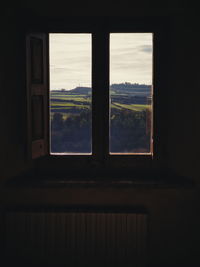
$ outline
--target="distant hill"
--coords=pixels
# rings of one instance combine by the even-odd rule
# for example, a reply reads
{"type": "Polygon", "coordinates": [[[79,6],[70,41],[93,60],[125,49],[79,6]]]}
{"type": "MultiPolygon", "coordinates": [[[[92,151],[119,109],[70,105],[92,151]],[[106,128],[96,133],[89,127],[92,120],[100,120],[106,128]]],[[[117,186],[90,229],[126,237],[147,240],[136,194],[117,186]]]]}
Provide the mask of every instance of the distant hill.
{"type": "Polygon", "coordinates": [[[83,94],[84,95],[91,94],[91,88],[89,87],[77,87],[73,89],[67,91],[67,93],[72,94],[83,94]]]}
{"type": "MultiPolygon", "coordinates": [[[[151,85],[140,84],[134,83],[134,84],[125,82],[127,83],[113,84],[110,87],[112,95],[113,94],[125,94],[138,95],[149,96],[150,94],[151,89],[151,85]]],[[[91,88],[89,87],[76,87],[76,88],[69,90],[63,90],[65,89],[59,90],[55,90],[58,91],[56,92],[61,91],[68,95],[68,94],[73,95],[90,95],[91,93],[91,88]]]]}
{"type": "Polygon", "coordinates": [[[117,94],[131,94],[140,95],[138,94],[146,95],[150,95],[151,87],[151,85],[140,84],[134,83],[135,84],[127,83],[122,83],[118,84],[112,84],[110,87],[112,93],[117,94]]]}
{"type": "Polygon", "coordinates": [[[127,82],[123,83],[115,84],[113,84],[110,86],[112,90],[113,89],[140,89],[142,88],[147,90],[152,86],[150,85],[142,84],[134,83],[134,84],[127,82]]]}

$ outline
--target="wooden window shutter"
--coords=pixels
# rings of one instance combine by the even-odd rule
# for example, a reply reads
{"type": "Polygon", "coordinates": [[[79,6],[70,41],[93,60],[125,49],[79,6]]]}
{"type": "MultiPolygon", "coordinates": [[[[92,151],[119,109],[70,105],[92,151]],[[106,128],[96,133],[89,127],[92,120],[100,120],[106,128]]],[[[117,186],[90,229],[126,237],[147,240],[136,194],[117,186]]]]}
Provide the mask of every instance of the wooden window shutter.
{"type": "Polygon", "coordinates": [[[48,60],[48,34],[37,33],[39,34],[28,34],[26,41],[26,46],[27,72],[27,102],[28,136],[28,152],[29,156],[33,159],[46,155],[47,155],[48,151],[48,113],[48,60]]]}

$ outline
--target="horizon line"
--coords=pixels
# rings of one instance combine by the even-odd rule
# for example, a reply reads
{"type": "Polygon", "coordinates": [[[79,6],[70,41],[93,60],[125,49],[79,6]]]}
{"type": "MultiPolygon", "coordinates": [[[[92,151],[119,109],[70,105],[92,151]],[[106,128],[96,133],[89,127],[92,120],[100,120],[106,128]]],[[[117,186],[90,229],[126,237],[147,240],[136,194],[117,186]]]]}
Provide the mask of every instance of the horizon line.
{"type": "MultiPolygon", "coordinates": [[[[130,85],[136,85],[143,86],[141,85],[146,86],[152,86],[152,84],[148,84],[140,83],[142,84],[138,83],[134,83],[124,82],[125,83],[121,82],[123,83],[114,83],[109,86],[110,87],[114,85],[127,85],[125,84],[130,85]]],[[[85,88],[92,89],[92,87],[90,86],[83,86],[79,85],[75,87],[70,89],[63,88],[49,89],[52,90],[63,90],[67,91],[76,89],[77,88],[85,88]]]]}

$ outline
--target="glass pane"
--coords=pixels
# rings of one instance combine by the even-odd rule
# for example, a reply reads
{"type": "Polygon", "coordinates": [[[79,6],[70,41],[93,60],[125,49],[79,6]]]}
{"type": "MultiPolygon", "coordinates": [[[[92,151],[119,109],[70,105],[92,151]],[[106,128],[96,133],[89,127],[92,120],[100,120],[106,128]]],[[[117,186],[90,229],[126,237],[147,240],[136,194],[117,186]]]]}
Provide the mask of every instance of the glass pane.
{"type": "Polygon", "coordinates": [[[92,127],[91,116],[91,102],[92,98],[91,81],[91,34],[50,34],[49,38],[50,52],[50,122],[50,150],[52,154],[56,153],[69,154],[91,154],[92,150],[92,136],[91,131],[92,127]]]}
{"type": "Polygon", "coordinates": [[[110,35],[110,115],[110,153],[113,154],[117,153],[122,154],[147,154],[152,153],[152,88],[152,58],[153,52],[152,39],[152,33],[114,33],[110,35]]]}

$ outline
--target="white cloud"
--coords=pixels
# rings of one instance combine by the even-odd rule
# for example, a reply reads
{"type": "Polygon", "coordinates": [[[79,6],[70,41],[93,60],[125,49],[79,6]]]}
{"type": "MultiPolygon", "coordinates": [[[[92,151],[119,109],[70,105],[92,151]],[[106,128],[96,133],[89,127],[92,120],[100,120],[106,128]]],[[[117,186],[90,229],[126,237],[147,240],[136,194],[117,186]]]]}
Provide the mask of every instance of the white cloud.
{"type": "Polygon", "coordinates": [[[110,41],[110,83],[117,83],[124,82],[128,81],[134,83],[141,83],[152,84],[152,33],[122,33],[120,34],[111,34],[110,41]]]}
{"type": "MultiPolygon", "coordinates": [[[[50,34],[50,85],[51,89],[63,88],[70,89],[80,85],[85,86],[91,86],[91,34],[50,34]]],[[[123,34],[111,34],[110,37],[111,56],[110,61],[110,79],[111,83],[131,82],[136,83],[141,83],[152,84],[152,33],[125,33],[123,34]]]]}
{"type": "Polygon", "coordinates": [[[50,89],[57,89],[61,88],[70,89],[74,88],[79,85],[87,86],[91,86],[91,34],[50,34],[50,89]]]}

